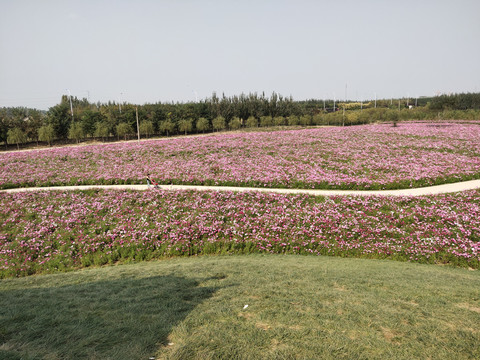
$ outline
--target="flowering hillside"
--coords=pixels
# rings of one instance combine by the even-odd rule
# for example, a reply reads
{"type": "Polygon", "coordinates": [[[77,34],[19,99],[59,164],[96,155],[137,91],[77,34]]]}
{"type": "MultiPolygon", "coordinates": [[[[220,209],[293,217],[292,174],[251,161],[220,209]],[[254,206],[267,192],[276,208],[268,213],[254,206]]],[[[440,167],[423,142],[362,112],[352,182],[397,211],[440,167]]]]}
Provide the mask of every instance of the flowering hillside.
{"type": "Polygon", "coordinates": [[[476,268],[480,268],[480,191],[416,198],[378,197],[339,197],[327,198],[304,195],[269,194],[257,192],[246,193],[224,192],[160,191],[155,190],[138,192],[97,190],[85,192],[0,193],[0,277],[29,274],[124,261],[137,261],[167,256],[218,253],[248,253],[252,252],[317,254],[396,259],[409,261],[451,263],[476,268]]]}
{"type": "Polygon", "coordinates": [[[395,128],[391,124],[311,129],[291,131],[225,134],[202,137],[170,139],[85,146],[0,154],[0,188],[54,185],[144,183],[147,172],[160,183],[302,188],[360,189],[384,189],[426,186],[441,183],[480,178],[480,126],[476,124],[444,123],[440,124],[418,123],[403,123],[395,128]]]}

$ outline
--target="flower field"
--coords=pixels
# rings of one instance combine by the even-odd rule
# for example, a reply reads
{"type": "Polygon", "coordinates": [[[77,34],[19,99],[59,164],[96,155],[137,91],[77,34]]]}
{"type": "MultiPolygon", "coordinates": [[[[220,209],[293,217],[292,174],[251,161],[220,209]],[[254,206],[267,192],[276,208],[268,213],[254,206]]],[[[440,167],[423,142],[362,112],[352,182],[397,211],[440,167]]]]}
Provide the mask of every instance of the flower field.
{"type": "Polygon", "coordinates": [[[145,177],[148,172],[160,183],[330,189],[387,189],[417,187],[480,178],[480,124],[443,123],[439,124],[419,123],[402,123],[396,128],[390,124],[310,129],[290,131],[222,134],[203,137],[143,141],[139,144],[135,142],[84,146],[0,154],[0,188],[59,185],[145,183],[145,177]]]}
{"type": "Polygon", "coordinates": [[[480,268],[480,191],[474,191],[421,198],[373,197],[337,197],[327,198],[311,196],[257,193],[174,191],[137,191],[94,190],[83,192],[0,193],[0,277],[19,276],[42,272],[50,272],[117,262],[136,261],[173,256],[203,254],[264,252],[271,253],[321,254],[354,257],[383,258],[432,263],[446,263],[480,268]]]}

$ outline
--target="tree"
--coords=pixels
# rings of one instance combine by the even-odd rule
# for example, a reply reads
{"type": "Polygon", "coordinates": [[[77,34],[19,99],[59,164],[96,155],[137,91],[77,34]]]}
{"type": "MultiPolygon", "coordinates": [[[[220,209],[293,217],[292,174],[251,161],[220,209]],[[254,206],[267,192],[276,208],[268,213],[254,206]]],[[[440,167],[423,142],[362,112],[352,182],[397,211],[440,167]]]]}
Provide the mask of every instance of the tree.
{"type": "Polygon", "coordinates": [[[124,137],[124,140],[127,140],[127,136],[130,135],[132,135],[134,133],[133,129],[129,124],[125,123],[121,123],[116,126],[117,135],[120,137],[124,137]]]}
{"type": "Polygon", "coordinates": [[[213,129],[218,131],[223,130],[226,128],[226,122],[224,117],[220,116],[219,116],[212,120],[213,129]]]}
{"type": "Polygon", "coordinates": [[[282,116],[276,116],[273,120],[274,125],[277,126],[281,126],[285,125],[285,118],[282,116]]]}
{"type": "Polygon", "coordinates": [[[260,126],[263,127],[269,127],[273,125],[273,118],[270,116],[262,116],[260,119],[260,126]]]}
{"type": "Polygon", "coordinates": [[[109,130],[108,126],[105,122],[101,121],[102,122],[97,122],[95,125],[94,137],[101,137],[103,142],[105,139],[105,138],[109,136],[109,130]]]}
{"type": "Polygon", "coordinates": [[[160,122],[159,130],[163,133],[165,132],[168,137],[169,135],[169,133],[174,131],[175,129],[175,124],[170,120],[167,120],[160,122]]]}
{"type": "Polygon", "coordinates": [[[202,131],[203,133],[207,130],[209,130],[210,126],[209,121],[205,118],[202,117],[197,120],[196,127],[198,131],[202,131]]]}
{"type": "Polygon", "coordinates": [[[229,128],[232,130],[236,130],[241,128],[242,124],[241,119],[237,117],[233,117],[229,124],[229,128]]]}
{"type": "Polygon", "coordinates": [[[68,103],[63,102],[59,104],[50,108],[48,112],[47,120],[48,124],[52,125],[55,131],[56,136],[63,139],[67,138],[71,119],[70,109],[68,103]]]}
{"type": "Polygon", "coordinates": [[[154,133],[154,129],[153,122],[148,120],[145,120],[141,122],[139,126],[139,130],[142,135],[148,136],[153,134],[154,133]]]}
{"type": "Polygon", "coordinates": [[[249,128],[253,128],[258,127],[258,122],[256,118],[252,116],[250,116],[246,121],[246,127],[249,128]]]}
{"type": "Polygon", "coordinates": [[[44,115],[40,111],[33,109],[27,109],[27,117],[23,119],[25,119],[25,131],[27,138],[32,140],[36,140],[38,145],[39,136],[38,132],[40,127],[44,124],[44,115]]]}
{"type": "Polygon", "coordinates": [[[38,131],[38,135],[39,141],[43,141],[48,143],[50,147],[52,142],[55,138],[55,133],[54,129],[52,125],[43,125],[45,126],[40,127],[38,131]]]}
{"type": "Polygon", "coordinates": [[[312,121],[314,125],[319,125],[323,124],[323,115],[322,113],[318,113],[313,116],[312,121]]]}
{"type": "Polygon", "coordinates": [[[295,126],[299,124],[300,122],[300,121],[297,115],[292,115],[288,117],[288,125],[291,126],[295,126]]]}
{"type": "Polygon", "coordinates": [[[387,120],[392,122],[393,126],[393,127],[397,127],[397,123],[399,119],[399,114],[397,110],[388,110],[386,114],[386,116],[387,120]]]}
{"type": "Polygon", "coordinates": [[[69,139],[73,139],[74,140],[78,143],[84,138],[84,132],[82,126],[79,122],[73,122],[69,129],[68,136],[69,139]]]}
{"type": "Polygon", "coordinates": [[[193,123],[191,119],[183,119],[179,121],[178,126],[179,131],[184,132],[186,136],[187,134],[187,132],[191,132],[192,131],[193,123]]]}
{"type": "Polygon", "coordinates": [[[311,123],[311,117],[308,115],[302,115],[299,120],[301,125],[306,126],[310,125],[311,123]]]}
{"type": "Polygon", "coordinates": [[[349,124],[350,125],[354,125],[358,123],[359,119],[359,112],[357,111],[347,111],[346,114],[346,118],[349,124]]]}
{"type": "Polygon", "coordinates": [[[19,144],[21,144],[25,143],[27,139],[25,133],[19,128],[14,128],[7,131],[7,142],[13,144],[14,142],[17,146],[17,149],[19,149],[19,144]]]}
{"type": "Polygon", "coordinates": [[[6,108],[0,108],[0,141],[4,142],[5,146],[6,148],[7,146],[7,134],[10,127],[6,108]]]}
{"type": "Polygon", "coordinates": [[[85,135],[95,136],[96,124],[105,120],[106,117],[99,111],[94,111],[90,109],[86,109],[83,113],[81,117],[81,122],[83,130],[85,135]]]}

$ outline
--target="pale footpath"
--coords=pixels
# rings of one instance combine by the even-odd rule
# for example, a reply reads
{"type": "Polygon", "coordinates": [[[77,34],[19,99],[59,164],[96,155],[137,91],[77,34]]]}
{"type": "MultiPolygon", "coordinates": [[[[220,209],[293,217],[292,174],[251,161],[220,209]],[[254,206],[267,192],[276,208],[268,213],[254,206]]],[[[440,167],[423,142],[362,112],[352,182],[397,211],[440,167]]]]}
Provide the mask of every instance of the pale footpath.
{"type": "Polygon", "coordinates": [[[418,188],[391,190],[327,190],[305,189],[290,189],[268,188],[240,187],[216,186],[175,185],[160,185],[157,189],[143,185],[91,185],[69,186],[40,187],[20,188],[1,190],[0,191],[10,193],[32,191],[59,191],[68,190],[66,191],[97,189],[136,190],[148,190],[152,191],[165,190],[186,190],[209,191],[226,191],[245,192],[252,191],[273,193],[296,194],[306,194],[318,196],[343,196],[347,195],[356,196],[419,196],[440,194],[457,192],[476,189],[480,188],[480,180],[471,180],[462,182],[445,184],[434,186],[418,188]]]}

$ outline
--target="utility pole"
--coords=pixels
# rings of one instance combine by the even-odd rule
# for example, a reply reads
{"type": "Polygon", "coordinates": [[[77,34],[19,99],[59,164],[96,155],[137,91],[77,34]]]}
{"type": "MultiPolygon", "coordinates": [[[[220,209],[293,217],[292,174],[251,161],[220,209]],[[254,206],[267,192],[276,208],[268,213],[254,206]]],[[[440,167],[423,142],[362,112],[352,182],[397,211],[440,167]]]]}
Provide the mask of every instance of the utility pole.
{"type": "Polygon", "coordinates": [[[374,106],[376,109],[377,105],[377,96],[376,92],[374,93],[375,99],[375,106],[374,106]]]}
{"type": "Polygon", "coordinates": [[[336,101],[335,97],[335,93],[333,93],[333,112],[335,112],[335,101],[336,101]]]}
{"type": "Polygon", "coordinates": [[[140,142],[139,124],[138,112],[138,108],[136,105],[136,116],[137,128],[138,142],[140,142]]]}

